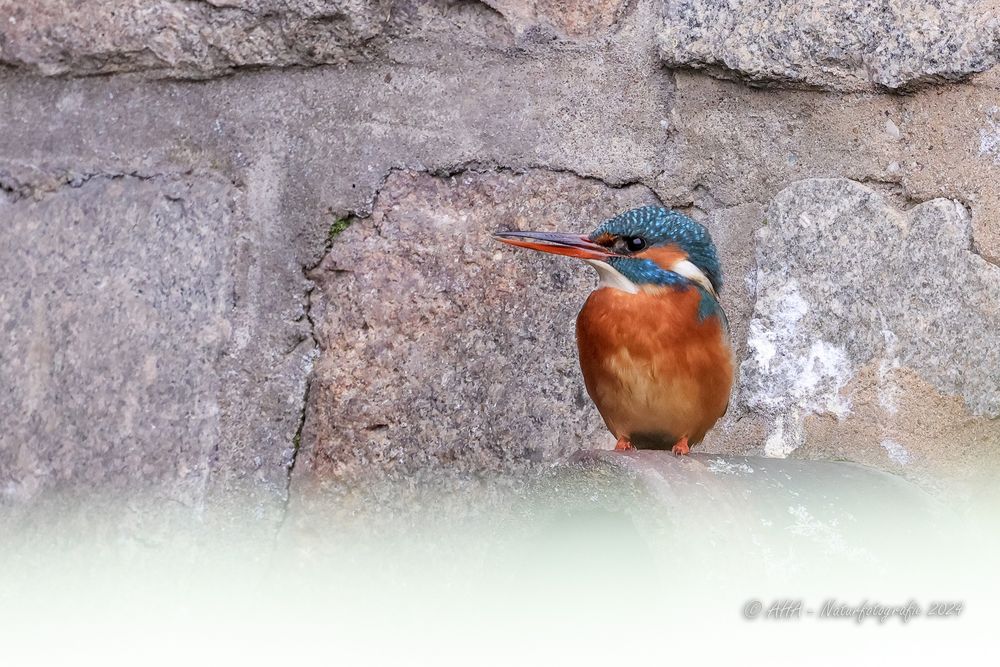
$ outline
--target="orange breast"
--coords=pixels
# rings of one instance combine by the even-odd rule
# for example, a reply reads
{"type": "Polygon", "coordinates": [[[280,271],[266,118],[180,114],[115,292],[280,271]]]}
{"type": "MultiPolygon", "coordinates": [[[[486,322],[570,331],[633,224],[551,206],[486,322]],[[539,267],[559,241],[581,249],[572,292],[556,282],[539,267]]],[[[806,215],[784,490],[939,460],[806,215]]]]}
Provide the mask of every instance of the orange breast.
{"type": "Polygon", "coordinates": [[[590,295],[577,320],[577,337],[581,365],[587,389],[614,437],[629,437],[637,447],[669,447],[685,435],[691,444],[699,442],[726,410],[733,381],[734,363],[728,337],[718,316],[699,319],[700,292],[697,288],[679,289],[667,287],[646,289],[634,295],[611,288],[600,288],[590,295]]]}

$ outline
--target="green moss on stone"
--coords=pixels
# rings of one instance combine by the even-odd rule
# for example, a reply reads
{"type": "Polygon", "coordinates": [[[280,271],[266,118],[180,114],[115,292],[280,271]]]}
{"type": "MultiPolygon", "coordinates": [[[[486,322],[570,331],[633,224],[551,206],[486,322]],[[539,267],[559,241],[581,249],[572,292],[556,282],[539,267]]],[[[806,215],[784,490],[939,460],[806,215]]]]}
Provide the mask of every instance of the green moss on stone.
{"type": "Polygon", "coordinates": [[[331,243],[352,224],[350,217],[346,216],[341,218],[336,219],[331,225],[328,232],[327,241],[331,243]]]}

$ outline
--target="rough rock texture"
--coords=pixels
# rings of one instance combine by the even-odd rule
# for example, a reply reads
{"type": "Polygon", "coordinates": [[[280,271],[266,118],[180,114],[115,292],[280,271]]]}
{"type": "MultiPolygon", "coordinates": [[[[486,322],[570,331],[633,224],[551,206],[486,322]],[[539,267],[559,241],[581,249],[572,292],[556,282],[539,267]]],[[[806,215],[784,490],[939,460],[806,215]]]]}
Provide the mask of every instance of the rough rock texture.
{"type": "Polygon", "coordinates": [[[602,34],[612,27],[625,0],[591,0],[587,2],[577,2],[573,0],[485,0],[486,3],[504,15],[519,32],[529,31],[554,33],[558,36],[568,36],[574,38],[585,38],[602,34]]]}
{"type": "Polygon", "coordinates": [[[32,239],[31,245],[0,244],[0,326],[5,342],[0,358],[0,409],[4,426],[0,435],[0,493],[17,501],[32,498],[42,488],[56,488],[70,481],[96,488],[125,483],[132,474],[153,487],[163,484],[176,490],[178,500],[195,503],[208,480],[210,455],[220,444],[220,378],[213,370],[231,333],[232,264],[226,237],[239,232],[233,214],[233,188],[227,181],[206,176],[185,179],[95,178],[37,200],[0,201],[5,236],[32,239]],[[99,252],[101,262],[89,261],[99,252]]]}
{"type": "Polygon", "coordinates": [[[907,105],[900,128],[904,153],[898,163],[902,184],[912,199],[923,200],[939,197],[953,197],[963,202],[972,212],[974,249],[995,264],[1000,262],[1000,188],[994,187],[1000,177],[1000,102],[997,95],[1000,88],[1000,72],[994,69],[978,78],[973,86],[949,87],[919,92],[912,104],[907,105]]]}
{"type": "Polygon", "coordinates": [[[1,0],[0,5],[0,63],[32,67],[44,74],[89,74],[143,70],[152,70],[173,76],[204,77],[241,67],[331,64],[369,59],[386,46],[387,41],[413,30],[434,32],[446,29],[462,42],[505,44],[511,40],[502,20],[483,6],[469,0],[420,2],[411,0],[296,0],[287,3],[274,0],[117,0],[80,3],[73,0],[54,0],[35,7],[15,0],[1,0]]]}
{"type": "MultiPolygon", "coordinates": [[[[576,357],[574,320],[597,276],[577,261],[512,250],[489,238],[496,229],[588,230],[618,211],[659,200],[645,187],[612,188],[591,179],[533,169],[525,173],[464,171],[444,178],[409,172],[392,174],[378,193],[371,219],[359,219],[332,240],[331,250],[309,277],[318,283],[311,310],[320,351],[311,388],[299,462],[302,480],[347,482],[372,474],[412,478],[426,471],[439,478],[443,468],[455,473],[510,470],[526,464],[563,459],[585,442],[609,448],[614,443],[585,392],[576,357]]],[[[729,282],[723,293],[738,359],[743,357],[751,307],[750,284],[755,268],[753,255],[747,252],[764,215],[762,206],[748,205],[714,212],[705,222],[716,240],[729,282]]],[[[734,408],[725,426],[735,422],[741,413],[734,408]]]]}
{"type": "Polygon", "coordinates": [[[903,465],[915,456],[907,448],[921,443],[919,467],[929,467],[957,457],[974,457],[986,449],[966,432],[966,423],[979,417],[983,434],[1000,443],[1000,369],[1000,270],[971,251],[969,213],[957,201],[936,199],[901,213],[876,192],[848,180],[816,179],[799,182],[780,192],[768,210],[766,226],[757,235],[756,305],[750,326],[747,357],[740,370],[741,402],[752,411],[770,416],[773,427],[763,446],[766,454],[786,456],[811,440],[804,425],[807,415],[820,414],[845,419],[853,414],[854,394],[863,393],[866,413],[877,399],[885,418],[867,421],[885,425],[868,433],[855,432],[853,438],[838,438],[833,427],[823,442],[848,442],[847,449],[863,451],[881,446],[890,459],[903,465]],[[921,420],[897,420],[901,402],[909,408],[918,403],[937,405],[935,437],[927,440],[928,424],[921,420]],[[946,395],[963,397],[966,413],[950,420],[942,413],[955,412],[946,395]],[[915,376],[942,396],[928,402],[926,386],[914,386],[915,376]],[[855,377],[864,372],[871,376],[867,383],[855,377]],[[848,390],[851,381],[868,386],[848,390]]]}
{"type": "Polygon", "coordinates": [[[996,481],[1000,464],[1000,420],[971,414],[962,397],[944,393],[913,370],[882,358],[860,368],[840,392],[849,406],[849,413],[840,416],[830,413],[808,414],[803,422],[803,443],[794,451],[793,456],[823,459],[852,460],[903,475],[955,498],[965,496],[989,499],[997,507],[996,481]]]}
{"type": "Polygon", "coordinates": [[[831,0],[761,0],[741,3],[728,0],[663,0],[664,18],[658,37],[662,58],[668,66],[704,69],[754,82],[817,87],[834,90],[899,89],[932,82],[958,80],[994,66],[1000,56],[1000,5],[992,0],[831,0]]]}
{"type": "Polygon", "coordinates": [[[149,71],[172,77],[208,78],[236,68],[306,66],[369,61],[392,50],[395,43],[439,38],[478,48],[501,49],[512,46],[515,38],[530,43],[555,39],[583,40],[608,33],[617,18],[623,0],[582,3],[553,0],[296,0],[290,3],[273,0],[104,0],[82,3],[71,0],[52,0],[39,7],[29,7],[16,0],[0,0],[0,64],[27,66],[45,75],[149,71]]]}

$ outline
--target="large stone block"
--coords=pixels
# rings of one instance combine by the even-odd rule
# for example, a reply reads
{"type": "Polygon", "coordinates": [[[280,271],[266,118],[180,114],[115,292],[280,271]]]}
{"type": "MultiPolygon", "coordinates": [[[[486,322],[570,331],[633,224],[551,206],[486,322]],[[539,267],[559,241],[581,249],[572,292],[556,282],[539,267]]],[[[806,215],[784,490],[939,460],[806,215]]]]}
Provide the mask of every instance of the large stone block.
{"type": "Polygon", "coordinates": [[[997,3],[972,0],[848,0],[760,0],[752,2],[732,2],[728,0],[664,0],[663,23],[658,38],[662,59],[668,66],[698,68],[759,83],[816,87],[837,90],[898,89],[936,81],[956,80],[994,66],[998,62],[997,41],[1000,36],[1000,16],[997,3]]]}
{"type": "Polygon", "coordinates": [[[299,467],[307,476],[356,480],[364,474],[397,477],[445,467],[461,473],[516,469],[524,464],[552,460],[584,447],[614,443],[585,392],[576,357],[575,317],[596,281],[596,274],[577,261],[514,250],[489,238],[495,229],[588,230],[618,211],[656,200],[645,187],[610,188],[600,182],[552,172],[536,171],[523,174],[466,172],[449,179],[405,172],[393,174],[379,193],[371,219],[358,220],[336,238],[328,255],[310,275],[318,284],[312,311],[321,352],[310,392],[299,467]]]}
{"type": "Polygon", "coordinates": [[[96,177],[36,198],[0,197],[4,242],[0,246],[0,330],[5,338],[0,355],[0,500],[28,500],[47,489],[73,488],[98,493],[125,489],[162,490],[171,498],[190,505],[201,501],[220,438],[220,402],[224,387],[216,368],[230,337],[233,287],[229,236],[235,234],[234,191],[227,181],[209,178],[141,178],[96,177]]]}
{"type": "Polygon", "coordinates": [[[34,3],[0,0],[0,64],[27,66],[43,74],[85,74],[149,70],[172,76],[207,77],[240,67],[276,67],[350,62],[368,59],[391,40],[416,32],[426,35],[449,31],[449,40],[467,43],[504,45],[511,41],[510,29],[499,15],[480,3],[463,1],[365,0],[214,0],[177,2],[170,0],[102,0],[84,3],[67,0],[34,3]]]}
{"type": "Polygon", "coordinates": [[[1000,269],[971,251],[970,216],[960,203],[939,198],[906,211],[897,210],[878,193],[845,179],[812,179],[793,184],[776,196],[757,239],[757,298],[749,330],[748,355],[741,369],[741,402],[750,410],[766,416],[772,424],[763,451],[776,456],[810,452],[862,461],[927,477],[967,475],[979,468],[990,469],[1000,437],[1000,293],[1000,269]]]}
{"type": "Polygon", "coordinates": [[[399,42],[439,41],[448,45],[462,44],[474,47],[501,48],[512,46],[516,38],[544,42],[552,38],[578,40],[608,32],[618,15],[623,0],[581,3],[558,0],[430,0],[297,0],[288,3],[275,0],[96,1],[83,4],[69,0],[30,4],[0,0],[0,64],[28,67],[45,75],[148,71],[174,77],[210,77],[241,67],[282,67],[299,65],[342,64],[368,60],[399,42]]]}

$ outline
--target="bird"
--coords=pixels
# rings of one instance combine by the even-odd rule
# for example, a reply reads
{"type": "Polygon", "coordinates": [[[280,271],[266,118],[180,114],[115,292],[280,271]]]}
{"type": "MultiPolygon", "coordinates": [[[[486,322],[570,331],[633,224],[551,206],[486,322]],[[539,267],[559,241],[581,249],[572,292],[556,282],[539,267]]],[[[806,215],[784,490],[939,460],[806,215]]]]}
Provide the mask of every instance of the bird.
{"type": "Polygon", "coordinates": [[[587,299],[575,321],[579,360],[586,389],[616,441],[615,450],[668,449],[676,455],[687,455],[727,411],[734,378],[735,363],[727,317],[719,298],[723,282],[720,260],[708,229],[682,212],[656,206],[641,206],[604,220],[590,235],[527,231],[497,231],[493,237],[512,246],[581,259],[597,270],[599,282],[587,299]]]}

